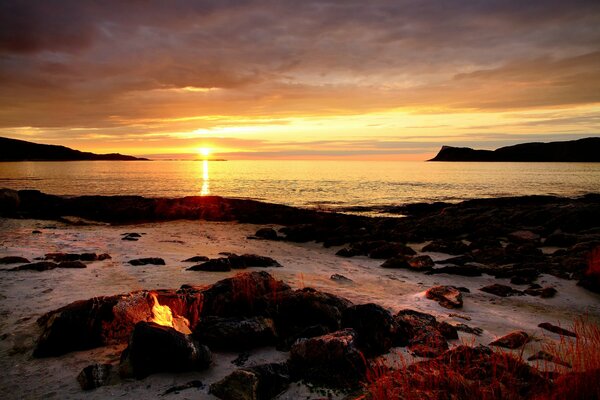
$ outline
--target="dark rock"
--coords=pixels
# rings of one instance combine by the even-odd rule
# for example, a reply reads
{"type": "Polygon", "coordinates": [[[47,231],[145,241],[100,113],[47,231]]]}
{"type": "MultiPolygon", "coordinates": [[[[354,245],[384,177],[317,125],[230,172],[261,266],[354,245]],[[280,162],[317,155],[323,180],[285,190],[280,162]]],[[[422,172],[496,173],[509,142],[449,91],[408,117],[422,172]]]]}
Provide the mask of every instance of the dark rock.
{"type": "Polygon", "coordinates": [[[490,343],[490,345],[495,346],[511,349],[515,349],[523,346],[530,341],[530,337],[526,332],[522,331],[514,331],[490,343]]]}
{"type": "Polygon", "coordinates": [[[353,303],[343,298],[324,292],[317,291],[310,288],[305,288],[300,290],[283,292],[278,295],[277,300],[271,304],[270,314],[275,320],[277,332],[283,340],[288,337],[294,336],[310,327],[320,325],[325,327],[331,332],[341,328],[342,312],[353,303]]]}
{"type": "Polygon", "coordinates": [[[257,230],[254,236],[260,238],[270,240],[277,240],[278,238],[277,232],[272,228],[261,228],[257,230]]]}
{"type": "Polygon", "coordinates": [[[524,290],[524,293],[528,295],[535,296],[539,296],[543,298],[549,298],[553,297],[557,294],[557,290],[553,287],[546,287],[544,288],[538,288],[534,289],[530,288],[524,290]]]}
{"type": "Polygon", "coordinates": [[[408,348],[415,356],[422,357],[437,357],[448,349],[448,344],[443,335],[438,330],[427,330],[429,331],[422,332],[416,335],[409,343],[408,348]]]}
{"type": "Polygon", "coordinates": [[[125,236],[120,240],[127,241],[137,241],[140,240],[136,237],[129,236],[125,236]]]}
{"type": "Polygon", "coordinates": [[[187,268],[187,270],[192,271],[220,272],[226,272],[231,271],[231,264],[229,258],[218,258],[216,259],[212,259],[197,265],[187,268]]]}
{"type": "Polygon", "coordinates": [[[539,323],[538,327],[560,335],[562,336],[577,337],[577,334],[573,332],[547,322],[539,323]]]}
{"type": "Polygon", "coordinates": [[[201,262],[208,261],[209,259],[208,257],[204,256],[195,256],[190,258],[189,258],[182,261],[183,262],[201,262]]]}
{"type": "Polygon", "coordinates": [[[229,256],[232,261],[232,268],[235,268],[235,264],[237,263],[232,260],[240,262],[245,267],[281,267],[281,264],[275,260],[269,257],[252,254],[244,254],[236,258],[237,257],[229,256]]]}
{"type": "Polygon", "coordinates": [[[385,261],[381,266],[382,268],[395,269],[411,269],[411,265],[409,263],[408,259],[405,257],[394,257],[396,258],[391,258],[385,261]]]}
{"type": "Polygon", "coordinates": [[[59,265],[53,262],[45,261],[40,261],[42,262],[38,262],[27,264],[21,265],[17,267],[11,268],[10,271],[28,270],[41,271],[39,272],[57,268],[59,265]]]}
{"type": "Polygon", "coordinates": [[[110,254],[104,253],[97,255],[97,259],[98,261],[102,261],[113,258],[109,255],[110,254]]]}
{"type": "Polygon", "coordinates": [[[35,234],[42,234],[42,231],[38,230],[34,230],[30,233],[35,234]]]}
{"type": "Polygon", "coordinates": [[[474,259],[470,254],[467,254],[463,255],[449,258],[436,262],[436,264],[452,264],[456,265],[461,266],[467,263],[474,261],[474,259]]]}
{"type": "Polygon", "coordinates": [[[180,391],[192,388],[196,388],[201,389],[205,387],[205,385],[199,380],[192,380],[192,381],[185,383],[187,384],[179,385],[175,386],[167,389],[162,395],[163,396],[173,393],[179,393],[180,391]]]}
{"type": "Polygon", "coordinates": [[[93,364],[84,368],[77,377],[77,380],[83,390],[90,390],[108,384],[111,378],[112,366],[111,364],[93,364]]]}
{"type": "Polygon", "coordinates": [[[165,265],[165,261],[161,258],[153,257],[147,257],[149,258],[144,258],[129,260],[129,264],[136,266],[151,265],[165,265]]]}
{"type": "Polygon", "coordinates": [[[462,294],[456,287],[452,286],[436,286],[431,288],[426,291],[425,296],[429,299],[435,300],[443,307],[452,309],[455,308],[461,308],[463,304],[462,294]]]}
{"type": "Polygon", "coordinates": [[[528,230],[518,230],[520,231],[515,231],[508,234],[507,236],[510,241],[517,243],[521,243],[538,242],[540,239],[540,235],[537,234],[528,230]]]}
{"type": "Polygon", "coordinates": [[[194,331],[193,335],[199,342],[207,345],[212,349],[217,349],[229,351],[237,351],[246,350],[267,345],[274,345],[277,339],[273,320],[263,317],[253,317],[249,318],[237,317],[230,317],[226,318],[218,317],[207,317],[200,320],[194,331]]]}
{"type": "Polygon", "coordinates": [[[369,257],[375,259],[384,259],[401,256],[409,256],[417,254],[413,249],[405,245],[398,243],[385,243],[369,252],[369,257]]]}
{"type": "Polygon", "coordinates": [[[5,264],[24,263],[29,263],[31,262],[27,259],[23,257],[15,256],[7,256],[5,257],[1,257],[0,260],[0,264],[5,264]]]}
{"type": "Polygon", "coordinates": [[[457,328],[454,326],[446,322],[440,322],[437,327],[437,330],[443,335],[445,339],[451,340],[455,340],[458,339],[458,335],[457,328]]]}
{"type": "Polygon", "coordinates": [[[497,296],[504,297],[520,295],[524,294],[523,292],[512,288],[512,287],[506,285],[496,284],[492,284],[479,289],[484,292],[492,294],[497,296]]]}
{"type": "Polygon", "coordinates": [[[366,364],[363,356],[357,347],[356,334],[352,329],[345,329],[340,331],[317,337],[297,341],[292,347],[290,353],[290,366],[292,370],[292,374],[309,382],[342,388],[358,387],[364,378],[366,370],[366,364]]]}
{"type": "Polygon", "coordinates": [[[125,233],[120,235],[124,237],[137,238],[141,238],[142,236],[141,234],[134,232],[130,233],[125,233]]]}
{"type": "Polygon", "coordinates": [[[416,356],[429,357],[436,356],[448,349],[448,345],[445,336],[453,337],[457,333],[452,331],[452,329],[439,323],[434,316],[424,313],[408,309],[402,310],[394,317],[396,321],[398,334],[396,340],[396,345],[407,346],[416,356]]]}
{"type": "Polygon", "coordinates": [[[342,275],[338,274],[332,274],[330,277],[331,280],[341,283],[354,283],[354,281],[342,275]]]}
{"type": "Polygon", "coordinates": [[[396,322],[390,313],[382,307],[372,302],[367,304],[357,305],[351,306],[345,309],[342,314],[342,326],[345,328],[352,328],[357,335],[357,345],[366,355],[371,356],[382,354],[387,352],[394,344],[397,334],[396,322]]]}
{"type": "Polygon", "coordinates": [[[73,269],[86,268],[87,266],[83,263],[80,261],[64,261],[59,263],[58,268],[66,268],[73,269]]]}
{"type": "Polygon", "coordinates": [[[250,353],[248,352],[241,352],[235,359],[231,361],[231,363],[239,367],[243,366],[248,360],[250,356],[250,353]]]}
{"type": "Polygon", "coordinates": [[[201,311],[203,317],[213,316],[226,317],[235,317],[244,316],[248,317],[259,316],[267,316],[267,308],[279,306],[281,297],[288,295],[291,291],[289,286],[283,282],[274,279],[271,275],[264,271],[245,273],[219,281],[201,292],[203,298],[201,311]]]}
{"type": "Polygon", "coordinates": [[[564,233],[560,232],[556,232],[551,234],[546,238],[544,242],[544,246],[559,247],[569,247],[574,245],[580,241],[580,239],[577,235],[564,233]]]}
{"type": "Polygon", "coordinates": [[[45,255],[45,260],[51,260],[57,262],[82,261],[96,261],[99,257],[94,253],[83,253],[79,254],[75,253],[49,253],[45,255]]]}
{"type": "Polygon", "coordinates": [[[448,274],[473,277],[476,276],[481,276],[482,272],[480,267],[472,265],[464,265],[462,266],[459,265],[455,266],[448,266],[437,268],[432,269],[426,272],[429,275],[446,273],[448,274]]]}
{"type": "Polygon", "coordinates": [[[571,368],[572,367],[569,363],[564,361],[557,357],[556,356],[544,351],[540,350],[535,354],[530,356],[527,360],[530,361],[542,360],[543,361],[553,362],[553,363],[571,368]]]}
{"type": "Polygon", "coordinates": [[[471,327],[465,324],[458,324],[454,326],[458,331],[459,331],[474,335],[479,336],[483,333],[483,329],[482,329],[478,327],[471,327]]]}
{"type": "Polygon", "coordinates": [[[343,257],[353,257],[359,255],[360,253],[355,250],[351,248],[343,248],[336,252],[337,257],[338,256],[343,257]]]}
{"type": "Polygon", "coordinates": [[[4,188],[0,190],[0,215],[12,215],[18,210],[20,203],[19,195],[17,191],[10,189],[4,188]]]}
{"type": "Polygon", "coordinates": [[[325,335],[332,331],[326,326],[322,325],[312,325],[301,330],[289,336],[285,337],[277,344],[276,349],[282,351],[289,351],[291,347],[294,343],[300,339],[309,338],[325,335]]]}
{"type": "Polygon", "coordinates": [[[413,257],[408,260],[408,264],[410,265],[411,269],[421,271],[431,270],[434,266],[435,264],[431,258],[432,257],[430,257],[426,255],[423,255],[419,256],[413,257]]]}
{"type": "Polygon", "coordinates": [[[235,371],[221,380],[215,383],[210,386],[210,393],[223,400],[268,400],[272,399],[287,389],[290,383],[290,376],[287,364],[277,364],[273,363],[260,365],[249,368],[240,369],[235,371]]]}
{"type": "Polygon", "coordinates": [[[468,246],[461,241],[435,240],[423,247],[422,252],[436,252],[454,255],[462,254],[468,251],[468,246]]]}
{"type": "Polygon", "coordinates": [[[172,328],[149,322],[141,322],[136,324],[130,339],[128,348],[124,351],[121,357],[120,374],[125,377],[131,376],[140,379],[157,372],[178,372],[207,369],[211,363],[212,357],[210,350],[205,346],[197,344],[192,340],[191,335],[186,335],[172,328]]]}

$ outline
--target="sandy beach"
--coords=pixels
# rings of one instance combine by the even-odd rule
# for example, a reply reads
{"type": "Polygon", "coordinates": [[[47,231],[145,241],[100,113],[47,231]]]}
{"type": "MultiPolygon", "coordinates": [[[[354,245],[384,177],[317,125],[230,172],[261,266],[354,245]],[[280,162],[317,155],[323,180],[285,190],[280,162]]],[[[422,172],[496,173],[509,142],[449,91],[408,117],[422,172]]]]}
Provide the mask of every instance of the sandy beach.
{"type": "MultiPolygon", "coordinates": [[[[555,287],[559,294],[547,299],[531,296],[499,297],[479,291],[481,287],[494,283],[508,283],[508,279],[499,279],[486,275],[468,278],[447,274],[431,275],[405,270],[381,269],[382,261],[363,257],[344,258],[334,255],[341,247],[326,248],[314,242],[296,243],[248,239],[263,225],[243,224],[232,222],[182,221],[113,226],[104,224],[75,226],[55,221],[0,219],[0,255],[5,256],[20,256],[32,259],[57,251],[74,253],[91,252],[111,254],[110,260],[90,262],[85,269],[56,269],[48,271],[1,271],[0,301],[0,366],[5,372],[0,380],[0,388],[7,398],[143,398],[159,396],[171,387],[200,379],[205,386],[170,394],[166,398],[213,398],[208,392],[208,386],[237,368],[231,363],[239,353],[216,353],[214,365],[208,371],[179,374],[161,373],[152,375],[142,380],[126,380],[83,393],[76,380],[77,374],[87,365],[98,362],[117,363],[124,344],[76,352],[53,358],[36,359],[30,355],[40,332],[35,320],[43,314],[75,301],[103,295],[113,295],[142,289],[177,288],[184,284],[200,285],[211,284],[237,272],[210,272],[185,270],[191,265],[181,260],[198,255],[218,257],[220,252],[249,253],[273,257],[283,268],[265,268],[274,278],[283,280],[294,288],[311,287],[347,298],[356,304],[375,302],[394,312],[408,308],[432,314],[440,320],[454,324],[467,322],[463,318],[450,316],[451,311],[424,297],[425,290],[436,285],[466,286],[471,292],[464,294],[464,307],[456,313],[469,318],[468,325],[483,329],[481,336],[459,333],[461,339],[449,342],[451,347],[461,343],[485,344],[514,330],[524,330],[534,338],[524,349],[525,356],[536,352],[545,342],[558,340],[559,336],[538,328],[538,323],[547,322],[567,327],[579,316],[587,316],[597,322],[600,318],[600,304],[598,295],[576,286],[576,282],[542,274],[537,282],[555,287]],[[127,261],[142,257],[162,257],[167,265],[131,266],[127,261]],[[122,233],[139,232],[142,237],[137,241],[123,241],[122,233]],[[335,273],[349,278],[353,282],[339,282],[330,278],[335,273]]],[[[269,348],[252,350],[245,366],[285,360],[288,354],[269,348]]],[[[313,394],[303,385],[294,386],[278,398],[293,399],[301,395],[320,399],[320,394],[313,394]]],[[[449,258],[448,254],[425,252],[435,260],[449,258]]],[[[408,243],[418,253],[426,243],[408,243]]],[[[556,248],[542,248],[551,253],[556,248]]]]}

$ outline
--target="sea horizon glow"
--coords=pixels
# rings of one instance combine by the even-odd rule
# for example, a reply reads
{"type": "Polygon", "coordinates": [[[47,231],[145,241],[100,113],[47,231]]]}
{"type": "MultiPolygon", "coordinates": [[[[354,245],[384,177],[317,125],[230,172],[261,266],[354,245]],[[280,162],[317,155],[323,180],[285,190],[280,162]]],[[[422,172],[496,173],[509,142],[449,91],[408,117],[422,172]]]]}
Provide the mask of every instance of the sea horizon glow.
{"type": "Polygon", "coordinates": [[[432,157],[443,144],[491,149],[523,142],[568,140],[600,135],[600,8],[598,1],[458,1],[447,4],[436,1],[290,1],[104,2],[100,3],[64,0],[53,2],[4,1],[0,6],[0,127],[1,136],[101,153],[116,152],[154,158],[195,159],[199,148],[211,148],[210,158],[254,159],[424,160],[432,157]]]}

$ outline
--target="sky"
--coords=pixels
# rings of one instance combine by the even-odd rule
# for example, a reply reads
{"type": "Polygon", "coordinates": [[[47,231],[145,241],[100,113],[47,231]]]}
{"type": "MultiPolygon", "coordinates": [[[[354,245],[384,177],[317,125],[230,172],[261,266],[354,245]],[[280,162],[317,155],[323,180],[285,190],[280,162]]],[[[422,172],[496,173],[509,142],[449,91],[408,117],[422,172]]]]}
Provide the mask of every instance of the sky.
{"type": "Polygon", "coordinates": [[[567,140],[600,135],[600,1],[375,0],[171,1],[22,1],[0,0],[0,136],[66,146],[100,153],[113,152],[162,158],[189,158],[208,148],[212,156],[230,159],[357,159],[420,160],[432,157],[443,144],[491,149],[521,142],[567,140]]]}

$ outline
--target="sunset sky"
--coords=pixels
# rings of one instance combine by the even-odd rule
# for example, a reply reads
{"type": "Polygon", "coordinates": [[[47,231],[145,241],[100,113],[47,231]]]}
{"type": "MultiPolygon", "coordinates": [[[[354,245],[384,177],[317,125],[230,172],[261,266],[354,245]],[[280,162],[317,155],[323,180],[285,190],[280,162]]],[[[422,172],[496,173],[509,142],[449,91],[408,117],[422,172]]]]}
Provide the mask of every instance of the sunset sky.
{"type": "Polygon", "coordinates": [[[489,148],[529,141],[565,140],[600,135],[600,1],[465,1],[461,0],[333,1],[292,0],[256,1],[1,1],[0,9],[0,136],[51,144],[61,144],[81,150],[172,157],[196,157],[200,148],[210,148],[214,158],[300,158],[427,159],[443,144],[489,148]]]}

